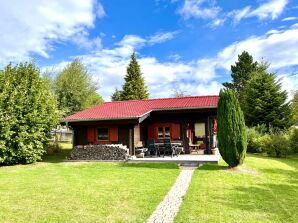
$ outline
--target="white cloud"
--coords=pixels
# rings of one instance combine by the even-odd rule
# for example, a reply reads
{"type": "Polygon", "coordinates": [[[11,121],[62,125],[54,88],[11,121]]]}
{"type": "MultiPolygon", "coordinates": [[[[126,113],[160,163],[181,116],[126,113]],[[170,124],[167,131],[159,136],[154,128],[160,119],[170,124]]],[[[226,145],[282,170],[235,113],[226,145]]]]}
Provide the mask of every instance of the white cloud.
{"type": "MultiPolygon", "coordinates": [[[[9,0],[11,1],[0,1],[0,26],[2,35],[0,35],[0,63],[4,63],[8,61],[19,61],[27,58],[34,53],[45,57],[49,57],[48,51],[53,49],[53,43],[68,40],[75,36],[79,37],[77,41],[85,44],[88,37],[84,33],[86,29],[93,28],[96,15],[104,16],[99,12],[99,8],[103,9],[101,5],[93,0],[78,0],[74,1],[70,0],[66,0],[62,1],[54,0],[49,1],[45,0],[31,0],[29,4],[27,1],[9,0]],[[97,7],[97,12],[94,11],[97,7]]],[[[91,40],[99,44],[99,39],[91,40]]]]}
{"type": "Polygon", "coordinates": [[[268,1],[262,4],[258,7],[255,9],[253,9],[249,6],[245,7],[242,9],[238,10],[234,10],[229,13],[228,12],[228,16],[232,16],[233,17],[235,22],[239,22],[241,20],[245,18],[257,17],[262,20],[268,19],[272,19],[273,20],[277,18],[283,12],[285,8],[288,3],[288,0],[268,0],[268,1]]]}
{"type": "Polygon", "coordinates": [[[153,44],[160,43],[173,39],[178,32],[179,31],[174,31],[172,32],[159,32],[154,35],[150,36],[149,39],[149,43],[153,44]]]}
{"type": "MultiPolygon", "coordinates": [[[[162,62],[154,57],[143,56],[138,54],[138,59],[152,98],[173,96],[173,89],[180,89],[191,95],[204,95],[217,94],[222,86],[217,80],[217,70],[222,69],[229,74],[230,65],[235,63],[237,56],[245,50],[252,54],[255,60],[259,60],[263,58],[271,63],[270,71],[274,72],[277,71],[280,77],[282,77],[283,88],[287,90],[291,99],[293,89],[297,88],[298,75],[289,76],[289,73],[298,73],[297,69],[293,70],[298,64],[298,28],[290,28],[287,30],[270,30],[266,34],[259,36],[253,36],[242,41],[236,42],[231,44],[220,51],[213,57],[200,59],[187,62],[175,61],[162,62]]],[[[150,37],[142,37],[134,35],[127,35],[113,47],[109,49],[103,48],[89,54],[80,56],[92,74],[99,78],[101,87],[99,91],[106,100],[110,100],[110,96],[116,87],[120,88],[123,82],[124,75],[126,74],[126,68],[129,62],[131,53],[137,49],[143,47],[150,46],[150,37]]]]}
{"type": "Polygon", "coordinates": [[[298,17],[287,17],[281,20],[284,21],[288,21],[297,20],[298,18],[298,17]]]}
{"type": "Polygon", "coordinates": [[[183,5],[178,11],[185,19],[194,18],[209,19],[216,18],[219,13],[221,10],[221,8],[217,6],[214,5],[214,1],[206,0],[185,0],[183,5]]]}

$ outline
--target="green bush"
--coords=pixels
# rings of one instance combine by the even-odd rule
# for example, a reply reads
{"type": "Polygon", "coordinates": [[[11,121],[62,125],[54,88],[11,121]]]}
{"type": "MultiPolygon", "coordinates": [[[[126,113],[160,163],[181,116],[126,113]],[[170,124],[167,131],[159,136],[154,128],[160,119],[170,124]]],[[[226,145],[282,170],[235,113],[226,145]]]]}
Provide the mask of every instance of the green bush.
{"type": "Polygon", "coordinates": [[[263,150],[266,151],[266,152],[268,156],[279,157],[285,157],[291,152],[290,149],[290,141],[288,137],[285,133],[272,133],[266,137],[266,141],[265,139],[262,143],[263,150]]]}
{"type": "Polygon", "coordinates": [[[255,128],[247,128],[247,139],[248,143],[247,148],[247,152],[255,153],[259,153],[263,151],[262,150],[260,143],[260,140],[262,136],[255,128]]]}
{"type": "Polygon", "coordinates": [[[291,151],[295,153],[298,153],[298,128],[293,128],[289,130],[289,131],[290,147],[291,151]]]}

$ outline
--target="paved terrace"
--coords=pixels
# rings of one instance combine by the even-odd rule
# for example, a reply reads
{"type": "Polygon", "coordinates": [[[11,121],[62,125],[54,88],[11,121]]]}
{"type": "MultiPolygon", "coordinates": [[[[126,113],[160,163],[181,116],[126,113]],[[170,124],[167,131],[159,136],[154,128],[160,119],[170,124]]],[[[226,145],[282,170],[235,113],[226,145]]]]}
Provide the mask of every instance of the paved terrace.
{"type": "Polygon", "coordinates": [[[198,155],[192,154],[194,155],[187,154],[183,154],[176,157],[175,155],[172,159],[170,156],[160,157],[152,157],[138,158],[134,158],[127,161],[129,162],[136,163],[141,162],[139,163],[149,162],[147,163],[158,162],[164,162],[183,163],[196,163],[200,164],[207,163],[213,163],[217,164],[220,158],[220,155],[198,155]]]}

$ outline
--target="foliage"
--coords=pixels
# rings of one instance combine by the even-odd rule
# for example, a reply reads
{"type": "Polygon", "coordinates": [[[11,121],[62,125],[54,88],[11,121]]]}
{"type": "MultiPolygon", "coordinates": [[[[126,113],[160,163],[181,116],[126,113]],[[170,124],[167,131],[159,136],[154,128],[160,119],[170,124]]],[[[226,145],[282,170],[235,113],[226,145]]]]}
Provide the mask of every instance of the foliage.
{"type": "Polygon", "coordinates": [[[298,153],[298,129],[296,128],[293,128],[289,129],[289,134],[290,144],[290,148],[292,152],[297,153],[298,153]]]}
{"type": "Polygon", "coordinates": [[[252,56],[247,52],[243,50],[242,54],[238,55],[238,62],[235,62],[235,65],[231,65],[231,69],[232,73],[231,72],[232,81],[231,83],[227,82],[223,83],[224,86],[228,89],[230,89],[234,91],[238,97],[238,99],[241,98],[241,94],[246,84],[252,77],[254,72],[256,72],[258,68],[258,63],[254,61],[252,56]]]}
{"type": "Polygon", "coordinates": [[[262,152],[262,145],[261,147],[262,141],[262,137],[264,137],[265,136],[261,134],[255,129],[257,128],[247,128],[247,143],[248,141],[247,148],[247,152],[255,153],[259,153],[262,152]]]}
{"type": "Polygon", "coordinates": [[[229,166],[234,167],[240,164],[242,164],[246,154],[247,144],[247,135],[245,125],[244,117],[242,112],[238,101],[233,91],[231,90],[221,90],[219,95],[218,110],[217,116],[218,126],[217,130],[218,144],[219,150],[222,157],[229,165],[229,166]]]}
{"type": "Polygon", "coordinates": [[[59,109],[64,112],[65,115],[69,115],[95,105],[102,103],[103,101],[102,97],[97,93],[98,85],[96,81],[92,79],[91,75],[89,74],[87,70],[79,59],[75,59],[62,70],[57,76],[55,82],[55,91],[57,96],[59,109]]]}
{"type": "Polygon", "coordinates": [[[121,90],[119,90],[116,88],[114,93],[112,94],[111,99],[113,101],[121,101],[121,90]]]}
{"type": "Polygon", "coordinates": [[[140,66],[137,61],[135,53],[133,53],[131,57],[131,59],[130,63],[127,68],[127,73],[125,77],[124,78],[125,82],[120,91],[117,91],[111,96],[118,100],[133,100],[144,99],[148,99],[149,95],[147,88],[145,84],[145,81],[142,75],[141,71],[140,66]]]}
{"type": "Polygon", "coordinates": [[[276,75],[266,72],[266,69],[255,74],[250,82],[248,82],[245,88],[244,93],[244,100],[243,109],[245,116],[246,124],[251,127],[264,124],[269,132],[269,128],[280,129],[286,129],[292,125],[291,118],[291,109],[289,103],[286,102],[287,98],[287,92],[281,90],[281,85],[280,81],[276,81],[276,75]]]}
{"type": "Polygon", "coordinates": [[[292,103],[292,109],[293,115],[293,119],[296,124],[298,124],[298,90],[296,90],[296,91],[293,98],[292,103]]]}
{"type": "Polygon", "coordinates": [[[59,119],[59,113],[57,109],[56,99],[50,90],[48,83],[40,78],[40,70],[32,63],[23,63],[13,66],[10,64],[6,66],[5,70],[0,74],[0,164],[8,165],[20,163],[31,163],[41,159],[41,157],[45,152],[45,148],[49,138],[51,128],[55,127],[59,119]]]}
{"type": "Polygon", "coordinates": [[[287,135],[282,132],[277,132],[279,133],[271,133],[268,138],[268,140],[264,141],[262,147],[263,145],[263,150],[266,151],[266,152],[268,156],[279,157],[286,157],[290,152],[289,142],[290,142],[287,136],[287,135]]]}

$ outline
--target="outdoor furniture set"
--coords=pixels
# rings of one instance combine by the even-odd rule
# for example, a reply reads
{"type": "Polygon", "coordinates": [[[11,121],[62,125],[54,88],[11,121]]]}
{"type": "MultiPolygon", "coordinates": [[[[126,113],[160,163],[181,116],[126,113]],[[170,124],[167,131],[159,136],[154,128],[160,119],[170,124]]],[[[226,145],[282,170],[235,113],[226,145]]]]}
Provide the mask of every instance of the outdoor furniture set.
{"type": "Polygon", "coordinates": [[[171,140],[166,138],[167,139],[164,139],[162,143],[160,142],[155,142],[154,139],[148,139],[147,144],[147,148],[140,148],[136,149],[136,157],[142,158],[146,155],[151,156],[159,156],[163,155],[163,157],[166,155],[172,156],[171,157],[180,155],[181,152],[183,152],[182,142],[171,142],[171,140]]]}

